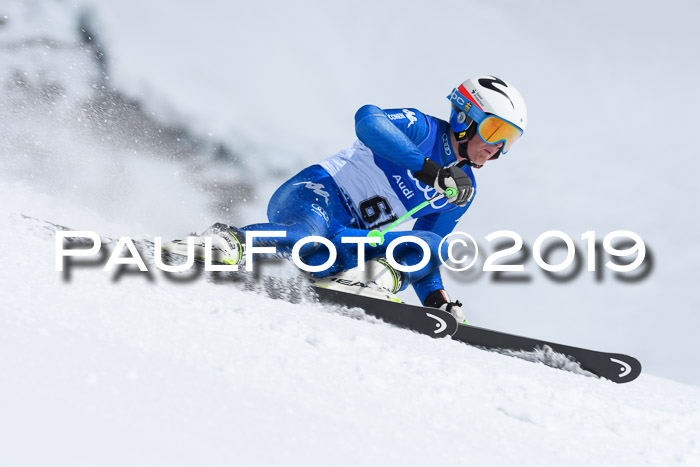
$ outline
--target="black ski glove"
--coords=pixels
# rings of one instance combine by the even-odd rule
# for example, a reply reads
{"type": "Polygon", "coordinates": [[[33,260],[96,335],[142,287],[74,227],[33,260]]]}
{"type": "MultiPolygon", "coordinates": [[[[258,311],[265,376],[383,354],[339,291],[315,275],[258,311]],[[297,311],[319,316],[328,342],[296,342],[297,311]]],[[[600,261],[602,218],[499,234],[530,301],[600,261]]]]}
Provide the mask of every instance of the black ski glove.
{"type": "Polygon", "coordinates": [[[473,197],[474,191],[471,179],[458,166],[448,167],[441,167],[435,162],[426,157],[422,169],[418,172],[414,172],[415,178],[421,182],[434,188],[440,194],[445,195],[447,188],[454,188],[456,191],[456,195],[451,197],[446,197],[447,201],[458,206],[465,206],[473,197]]]}

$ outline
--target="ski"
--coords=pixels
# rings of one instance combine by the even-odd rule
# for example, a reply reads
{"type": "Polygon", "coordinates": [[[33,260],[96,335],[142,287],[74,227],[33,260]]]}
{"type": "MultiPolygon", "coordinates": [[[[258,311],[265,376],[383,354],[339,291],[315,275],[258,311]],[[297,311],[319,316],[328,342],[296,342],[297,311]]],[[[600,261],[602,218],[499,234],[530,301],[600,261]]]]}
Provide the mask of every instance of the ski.
{"type": "Polygon", "coordinates": [[[314,290],[320,302],[330,303],[350,307],[357,307],[361,309],[367,314],[378,318],[388,323],[436,338],[451,336],[457,332],[458,324],[455,318],[448,312],[442,310],[411,305],[400,302],[391,301],[314,286],[314,290]]]}
{"type": "Polygon", "coordinates": [[[554,351],[567,357],[577,364],[584,370],[617,383],[627,383],[637,378],[641,372],[641,364],[636,358],[622,354],[602,352],[549,342],[545,341],[491,330],[468,325],[459,325],[457,332],[453,335],[452,339],[474,346],[492,350],[500,350],[516,352],[533,352],[550,348],[554,351]]]}
{"type": "MultiPolygon", "coordinates": [[[[602,352],[515,335],[469,325],[458,324],[450,313],[438,309],[423,307],[319,287],[313,287],[319,301],[351,307],[361,308],[365,313],[392,324],[434,337],[442,337],[451,336],[453,340],[491,351],[501,351],[505,354],[515,356],[519,353],[533,353],[549,349],[565,359],[567,365],[575,364],[577,370],[581,369],[596,376],[605,378],[617,383],[624,383],[632,381],[638,377],[641,372],[641,365],[638,360],[628,355],[602,352]]],[[[557,367],[561,367],[562,363],[557,361],[557,367]]]]}

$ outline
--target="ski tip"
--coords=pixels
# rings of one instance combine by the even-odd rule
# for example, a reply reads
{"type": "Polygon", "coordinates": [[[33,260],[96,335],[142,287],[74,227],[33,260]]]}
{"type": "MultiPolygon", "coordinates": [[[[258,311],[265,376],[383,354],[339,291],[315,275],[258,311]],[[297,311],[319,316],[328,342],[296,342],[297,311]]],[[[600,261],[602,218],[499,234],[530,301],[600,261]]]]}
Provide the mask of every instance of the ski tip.
{"type": "Polygon", "coordinates": [[[619,383],[625,383],[633,381],[641,374],[642,368],[641,363],[635,358],[627,355],[619,354],[607,354],[610,370],[609,374],[603,376],[614,382],[619,383]]]}

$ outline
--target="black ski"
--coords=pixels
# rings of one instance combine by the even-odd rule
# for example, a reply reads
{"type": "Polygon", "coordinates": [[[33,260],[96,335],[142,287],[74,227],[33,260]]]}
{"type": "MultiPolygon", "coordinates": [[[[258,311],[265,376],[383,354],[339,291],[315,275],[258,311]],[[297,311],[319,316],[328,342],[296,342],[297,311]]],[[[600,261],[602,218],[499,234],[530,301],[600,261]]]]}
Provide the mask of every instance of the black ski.
{"type": "Polygon", "coordinates": [[[388,323],[415,331],[432,337],[439,338],[453,335],[457,332],[458,324],[455,318],[448,312],[442,310],[417,306],[354,294],[318,287],[313,288],[321,302],[331,303],[351,307],[356,307],[360,308],[370,315],[378,318],[388,323]]]}
{"type": "Polygon", "coordinates": [[[628,355],[595,351],[491,330],[467,325],[459,325],[451,314],[441,310],[417,306],[323,288],[313,287],[320,301],[352,307],[359,307],[368,314],[381,319],[389,323],[435,337],[452,336],[453,340],[490,350],[502,350],[506,352],[532,352],[549,349],[564,356],[569,361],[577,364],[583,370],[616,383],[624,383],[632,381],[638,377],[641,372],[641,365],[638,360],[628,355]]]}
{"type": "Polygon", "coordinates": [[[570,346],[504,333],[467,325],[459,325],[457,332],[451,338],[475,346],[491,349],[501,349],[509,351],[519,351],[530,352],[547,347],[558,353],[562,354],[579,364],[581,368],[589,372],[617,383],[624,383],[632,381],[641,374],[641,363],[633,357],[621,354],[601,352],[570,346]]]}

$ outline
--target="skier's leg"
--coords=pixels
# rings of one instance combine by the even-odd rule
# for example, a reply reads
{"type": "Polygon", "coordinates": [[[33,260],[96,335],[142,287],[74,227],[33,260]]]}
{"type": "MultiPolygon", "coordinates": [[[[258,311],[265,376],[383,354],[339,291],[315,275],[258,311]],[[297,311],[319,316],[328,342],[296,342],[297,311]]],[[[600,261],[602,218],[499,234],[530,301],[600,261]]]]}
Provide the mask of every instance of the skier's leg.
{"type": "MultiPolygon", "coordinates": [[[[284,231],[285,237],[256,237],[253,242],[257,246],[277,246],[277,256],[289,257],[294,244],[305,237],[315,235],[328,238],[352,223],[353,219],[347,210],[335,183],[327,172],[321,166],[315,165],[303,170],[286,182],[274,193],[268,206],[268,217],[270,222],[250,225],[240,228],[221,223],[215,224],[199,236],[195,234],[195,256],[203,259],[205,252],[205,239],[209,238],[212,243],[213,262],[230,264],[241,264],[245,261],[246,231],[284,231]]],[[[187,255],[187,239],[164,243],[163,248],[177,254],[187,255]]],[[[302,257],[318,249],[318,244],[308,243],[299,251],[302,257]]]]}
{"type": "MultiPolygon", "coordinates": [[[[342,238],[355,237],[367,237],[368,230],[349,228],[337,234],[332,240],[338,253],[338,259],[332,267],[322,272],[312,274],[317,278],[330,278],[322,283],[328,285],[332,283],[362,287],[370,284],[374,284],[391,293],[395,293],[406,288],[410,284],[415,283],[432,274],[439,274],[439,267],[441,263],[439,252],[442,237],[434,233],[426,231],[394,232],[385,235],[385,242],[381,245],[365,245],[365,271],[360,271],[358,266],[357,243],[342,243],[342,238]],[[421,262],[424,257],[423,247],[412,241],[400,241],[407,235],[417,237],[428,245],[429,253],[428,263],[416,271],[404,272],[395,269],[385,258],[389,244],[395,243],[392,254],[394,261],[403,266],[412,266],[421,262]]],[[[318,251],[312,254],[306,261],[313,259],[315,264],[322,264],[321,259],[313,258],[317,256],[327,257],[327,253],[318,251]]],[[[446,250],[447,246],[443,243],[442,257],[446,257],[446,250]]]]}
{"type": "MultiPolygon", "coordinates": [[[[289,256],[295,243],[309,236],[317,236],[329,238],[352,222],[352,217],[347,210],[335,183],[327,172],[321,166],[315,165],[303,170],[282,185],[273,195],[268,206],[267,214],[270,222],[254,224],[243,227],[241,231],[285,231],[285,237],[256,237],[255,244],[259,246],[276,246],[280,256],[289,256]]],[[[308,243],[300,249],[300,257],[308,256],[319,248],[319,244],[308,243]]]]}
{"type": "Polygon", "coordinates": [[[411,266],[419,264],[424,258],[424,252],[422,247],[413,241],[409,242],[402,242],[400,238],[408,236],[414,236],[426,243],[429,250],[429,258],[427,263],[417,271],[407,272],[402,272],[403,278],[402,291],[410,284],[414,284],[431,274],[439,274],[439,267],[441,264],[441,258],[447,258],[447,250],[448,246],[447,242],[442,242],[443,238],[437,234],[427,231],[411,231],[409,232],[392,232],[385,234],[385,238],[384,247],[382,255],[386,255],[386,247],[393,241],[397,241],[397,246],[394,248],[393,255],[395,261],[403,266],[411,266]]]}

